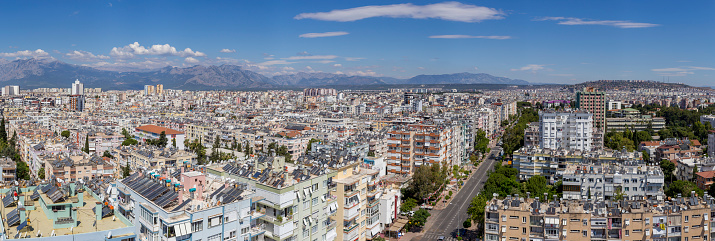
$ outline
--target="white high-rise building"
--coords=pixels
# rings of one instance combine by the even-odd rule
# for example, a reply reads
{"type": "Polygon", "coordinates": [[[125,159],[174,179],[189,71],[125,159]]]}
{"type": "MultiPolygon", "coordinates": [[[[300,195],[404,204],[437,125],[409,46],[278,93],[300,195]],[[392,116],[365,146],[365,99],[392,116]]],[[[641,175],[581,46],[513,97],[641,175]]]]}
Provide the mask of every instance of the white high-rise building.
{"type": "Polygon", "coordinates": [[[591,150],[593,147],[593,115],[589,113],[577,112],[550,112],[539,112],[540,147],[547,149],[557,149],[561,148],[575,150],[591,150]]]}
{"type": "Polygon", "coordinates": [[[72,85],[71,94],[72,95],[83,95],[84,93],[84,87],[82,83],[77,79],[72,85]]]}
{"type": "Polygon", "coordinates": [[[2,88],[2,96],[6,96],[19,95],[20,93],[19,86],[10,86],[10,85],[2,88]]]}

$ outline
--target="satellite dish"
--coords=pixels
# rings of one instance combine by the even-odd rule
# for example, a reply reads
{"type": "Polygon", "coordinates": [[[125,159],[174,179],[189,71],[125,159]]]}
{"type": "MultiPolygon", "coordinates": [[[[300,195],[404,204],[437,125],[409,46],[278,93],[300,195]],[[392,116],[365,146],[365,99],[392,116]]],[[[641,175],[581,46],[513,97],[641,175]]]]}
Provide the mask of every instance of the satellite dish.
{"type": "Polygon", "coordinates": [[[111,231],[109,231],[107,235],[107,239],[111,239],[112,237],[111,231]]]}

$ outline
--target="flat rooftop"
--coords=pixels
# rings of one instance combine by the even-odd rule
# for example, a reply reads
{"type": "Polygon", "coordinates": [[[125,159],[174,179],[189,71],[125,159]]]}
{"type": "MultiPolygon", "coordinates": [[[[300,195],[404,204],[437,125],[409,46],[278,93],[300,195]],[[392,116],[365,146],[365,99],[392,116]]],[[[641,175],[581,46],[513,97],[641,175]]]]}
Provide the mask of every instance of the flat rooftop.
{"type": "MultiPolygon", "coordinates": [[[[53,226],[54,221],[48,218],[39,201],[34,201],[34,205],[25,207],[25,211],[31,222],[21,230],[17,230],[18,225],[8,227],[7,222],[3,222],[3,226],[9,239],[15,239],[18,232],[22,234],[26,233],[35,238],[39,230],[43,237],[49,237],[53,230],[57,236],[96,232],[110,230],[127,227],[119,218],[113,220],[113,216],[104,217],[100,220],[96,220],[96,216],[93,209],[98,201],[90,194],[85,191],[83,195],[83,206],[77,209],[77,217],[73,217],[79,221],[78,226],[71,229],[69,228],[54,229],[53,226]],[[28,210],[32,207],[34,207],[34,210],[28,210]]],[[[7,214],[18,207],[14,206],[1,209],[2,216],[7,218],[7,214]]],[[[33,192],[17,194],[29,197],[33,192]]],[[[42,198],[46,198],[46,194],[41,194],[42,198]]],[[[68,198],[67,201],[61,203],[69,202],[72,198],[68,198]]],[[[48,198],[44,200],[52,203],[48,198]]]]}

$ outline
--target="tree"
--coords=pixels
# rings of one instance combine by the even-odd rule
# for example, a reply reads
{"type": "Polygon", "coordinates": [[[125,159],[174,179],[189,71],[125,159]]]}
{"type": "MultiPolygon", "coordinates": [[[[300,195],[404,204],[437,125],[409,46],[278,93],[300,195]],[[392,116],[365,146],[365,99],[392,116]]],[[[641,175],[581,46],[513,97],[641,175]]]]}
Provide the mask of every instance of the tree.
{"type": "Polygon", "coordinates": [[[470,228],[472,224],[472,223],[471,219],[468,219],[463,222],[463,227],[466,229],[470,228]]]}
{"type": "Polygon", "coordinates": [[[309,141],[309,142],[306,149],[306,154],[308,154],[312,148],[312,144],[316,142],[320,142],[320,140],[319,139],[311,138],[309,141]]]}
{"type": "Polygon", "coordinates": [[[7,135],[8,135],[6,130],[5,121],[4,116],[0,122],[0,140],[3,140],[1,141],[6,142],[7,140],[7,135]]]}
{"type": "Polygon", "coordinates": [[[129,176],[131,171],[131,169],[128,162],[127,162],[125,166],[121,169],[123,169],[122,172],[123,178],[125,178],[129,176]]]}
{"type": "Polygon", "coordinates": [[[543,194],[544,193],[548,193],[547,182],[546,178],[544,176],[536,175],[528,179],[526,183],[526,191],[530,192],[532,195],[536,195],[538,196],[543,194]]]}
{"type": "Polygon", "coordinates": [[[697,180],[697,177],[698,169],[697,165],[694,165],[693,170],[693,174],[691,175],[693,175],[691,180],[693,181],[697,180]]]}
{"type": "Polygon", "coordinates": [[[431,214],[427,211],[424,209],[418,209],[410,219],[410,222],[412,226],[423,226],[426,222],[429,216],[431,216],[431,214]]]}
{"type": "Polygon", "coordinates": [[[650,156],[648,152],[644,150],[643,152],[642,150],[642,157],[643,161],[648,162],[650,162],[650,156]]]}
{"type": "Polygon", "coordinates": [[[70,137],[70,132],[69,130],[66,130],[62,131],[60,135],[63,137],[68,138],[70,137]]]}
{"type": "Polygon", "coordinates": [[[88,135],[86,135],[85,143],[84,146],[83,151],[88,154],[89,154],[90,150],[89,149],[89,142],[88,135]]]}
{"type": "Polygon", "coordinates": [[[40,180],[44,180],[45,178],[45,168],[43,167],[39,169],[38,172],[38,177],[40,180]]]}
{"type": "Polygon", "coordinates": [[[157,142],[157,146],[162,147],[166,147],[166,146],[168,143],[168,139],[167,139],[165,131],[162,131],[160,134],[159,138],[157,142]]]}
{"type": "Polygon", "coordinates": [[[128,139],[132,138],[132,137],[128,131],[124,128],[122,128],[122,132],[120,133],[126,138],[124,139],[128,139]]]}
{"type": "Polygon", "coordinates": [[[661,160],[660,165],[661,168],[664,174],[664,179],[666,183],[670,183],[673,179],[674,175],[675,165],[671,162],[667,160],[661,160]]]}
{"type": "Polygon", "coordinates": [[[138,143],[138,141],[132,138],[128,139],[125,139],[121,144],[122,146],[137,145],[138,143]]]}
{"type": "Polygon", "coordinates": [[[113,158],[113,154],[112,156],[111,153],[107,150],[105,150],[103,154],[103,157],[113,158]]]}
{"type": "Polygon", "coordinates": [[[387,241],[382,237],[379,236],[374,238],[373,237],[372,241],[387,241]]]}
{"type": "Polygon", "coordinates": [[[218,135],[216,135],[214,142],[212,147],[215,148],[220,148],[220,140],[218,135]]]}
{"type": "Polygon", "coordinates": [[[696,184],[692,182],[679,180],[677,180],[670,184],[670,185],[665,192],[666,196],[673,198],[677,197],[678,194],[680,194],[684,197],[689,197],[691,196],[691,192],[694,191],[698,196],[702,197],[704,192],[696,186],[696,184]]]}
{"type": "Polygon", "coordinates": [[[409,198],[405,200],[405,201],[400,207],[400,211],[403,212],[407,212],[411,211],[417,206],[417,202],[416,200],[412,198],[409,198]]]}
{"type": "Polygon", "coordinates": [[[618,201],[626,199],[627,195],[627,194],[623,192],[619,189],[620,190],[617,190],[615,197],[614,195],[614,200],[618,201]]]}
{"type": "Polygon", "coordinates": [[[16,161],[16,174],[18,179],[29,180],[30,180],[29,168],[27,164],[25,162],[21,161],[16,161]]]}
{"type": "Polygon", "coordinates": [[[176,138],[172,138],[172,145],[175,149],[177,147],[176,138]]]}

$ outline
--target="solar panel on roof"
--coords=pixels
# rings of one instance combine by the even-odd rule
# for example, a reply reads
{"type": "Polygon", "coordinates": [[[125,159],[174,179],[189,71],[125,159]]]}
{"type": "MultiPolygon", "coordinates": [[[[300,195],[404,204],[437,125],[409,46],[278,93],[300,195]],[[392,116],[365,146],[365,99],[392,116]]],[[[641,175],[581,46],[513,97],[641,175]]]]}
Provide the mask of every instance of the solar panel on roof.
{"type": "Polygon", "coordinates": [[[157,205],[163,207],[161,208],[165,208],[178,197],[178,194],[174,193],[171,193],[169,197],[166,199],[161,202],[163,203],[157,203],[157,205]]]}
{"type": "Polygon", "coordinates": [[[7,207],[11,205],[16,202],[15,201],[14,196],[11,194],[2,199],[3,205],[5,207],[7,207]]]}
{"type": "Polygon", "coordinates": [[[167,190],[164,188],[157,188],[149,193],[146,197],[149,200],[154,200],[159,197],[160,197],[160,195],[164,193],[167,190]]]}
{"type": "Polygon", "coordinates": [[[46,185],[45,185],[42,187],[41,188],[42,193],[47,193],[47,191],[49,191],[52,187],[52,185],[48,185],[50,184],[46,185]]]}
{"type": "Polygon", "coordinates": [[[63,200],[64,198],[64,194],[60,191],[59,190],[53,193],[52,193],[48,196],[52,201],[54,203],[58,202],[59,200],[63,200]]]}
{"type": "Polygon", "coordinates": [[[186,200],[171,211],[172,212],[178,211],[179,210],[185,206],[192,201],[192,199],[188,199],[186,200]]]}
{"type": "Polygon", "coordinates": [[[104,208],[103,206],[102,213],[102,217],[105,217],[113,215],[113,210],[106,206],[104,208]]]}
{"type": "Polygon", "coordinates": [[[170,198],[173,192],[169,192],[162,196],[155,199],[154,202],[158,204],[159,203],[163,203],[165,200],[170,198]]]}
{"type": "Polygon", "coordinates": [[[12,226],[18,224],[19,224],[20,220],[19,212],[18,209],[15,209],[8,213],[7,218],[7,222],[8,226],[12,226]]]}
{"type": "Polygon", "coordinates": [[[223,184],[221,187],[212,193],[209,197],[209,199],[213,198],[214,196],[218,194],[222,191],[223,191],[225,187],[223,184]]]}
{"type": "Polygon", "coordinates": [[[33,194],[32,194],[30,198],[33,200],[38,200],[40,198],[40,194],[37,189],[36,189],[33,194]]]}

